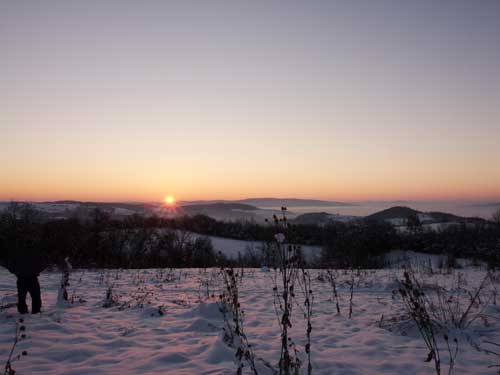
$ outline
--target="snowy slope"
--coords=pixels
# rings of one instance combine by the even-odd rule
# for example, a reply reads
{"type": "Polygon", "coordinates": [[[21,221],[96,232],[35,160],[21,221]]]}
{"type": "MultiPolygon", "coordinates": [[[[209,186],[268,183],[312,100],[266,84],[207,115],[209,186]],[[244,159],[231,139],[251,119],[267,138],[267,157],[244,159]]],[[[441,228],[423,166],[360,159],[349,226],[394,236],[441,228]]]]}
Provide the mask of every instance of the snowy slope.
{"type": "MultiPolygon", "coordinates": [[[[44,273],[41,277],[44,301],[43,314],[36,316],[25,316],[26,338],[19,343],[16,354],[26,350],[28,354],[12,364],[18,375],[45,374],[177,374],[235,374],[234,351],[223,342],[221,332],[223,322],[216,303],[213,299],[206,299],[204,288],[200,288],[200,280],[208,280],[214,270],[176,270],[170,271],[148,270],[110,271],[75,271],[71,276],[70,295],[74,292],[87,301],[63,307],[55,306],[60,277],[59,273],[44,273]],[[122,307],[102,308],[106,291],[111,286],[122,307]]],[[[318,271],[314,271],[314,304],[312,357],[314,374],[434,374],[432,364],[424,361],[428,352],[417,331],[408,322],[394,330],[402,313],[401,301],[393,296],[396,277],[401,276],[401,269],[364,271],[355,280],[353,319],[347,319],[349,274],[339,273],[338,278],[342,315],[337,315],[331,299],[332,291],[328,283],[317,280],[318,271]]],[[[241,290],[241,303],[245,313],[245,329],[256,356],[276,366],[279,356],[279,330],[273,306],[271,273],[246,269],[241,290]]],[[[487,367],[497,363],[496,357],[477,350],[470,343],[484,347],[485,339],[500,342],[498,323],[499,313],[495,305],[486,310],[491,317],[487,325],[478,321],[471,330],[459,334],[459,351],[455,374],[494,374],[495,370],[487,367]]],[[[0,310],[0,359],[5,360],[13,340],[16,321],[19,317],[13,306],[0,310]]],[[[305,327],[299,303],[294,307],[292,335],[304,361],[305,327]]],[[[0,268],[0,302],[3,307],[15,300],[15,278],[0,268]]],[[[426,282],[437,282],[450,288],[457,274],[449,275],[434,274],[426,276],[426,282]]],[[[464,270],[469,287],[477,286],[485,271],[464,270]]],[[[216,282],[210,285],[209,294],[220,292],[221,285],[216,282]]],[[[262,365],[259,374],[271,374],[262,365]]]]}

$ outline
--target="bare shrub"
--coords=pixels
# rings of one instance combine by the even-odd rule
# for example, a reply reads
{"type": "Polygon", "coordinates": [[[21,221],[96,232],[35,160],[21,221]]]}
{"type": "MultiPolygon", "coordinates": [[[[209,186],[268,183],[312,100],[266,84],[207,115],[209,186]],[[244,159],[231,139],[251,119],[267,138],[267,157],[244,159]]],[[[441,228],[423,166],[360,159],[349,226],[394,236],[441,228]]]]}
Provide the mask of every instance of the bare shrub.
{"type": "Polygon", "coordinates": [[[69,295],[67,290],[70,285],[70,271],[72,270],[72,266],[69,262],[69,258],[68,257],[64,259],[64,263],[62,267],[62,273],[60,285],[58,295],[57,302],[59,306],[62,306],[69,303],[69,295]]]}
{"type": "Polygon", "coordinates": [[[453,292],[437,286],[430,288],[430,292],[434,292],[434,297],[429,300],[430,310],[435,320],[439,322],[442,326],[460,329],[466,329],[475,321],[481,318],[486,307],[494,300],[495,292],[491,293],[487,293],[486,287],[491,284],[491,274],[487,273],[478,287],[471,290],[465,288],[466,280],[458,273],[457,282],[453,292]]]}
{"type": "Polygon", "coordinates": [[[312,320],[313,311],[314,295],[312,289],[312,284],[311,280],[310,271],[309,271],[301,267],[301,272],[299,280],[299,284],[301,288],[304,298],[304,306],[303,308],[304,318],[306,321],[306,342],[305,351],[307,356],[308,362],[308,375],[312,374],[311,346],[312,342],[311,338],[312,330],[312,320]]]}
{"type": "Polygon", "coordinates": [[[352,318],[353,306],[354,287],[355,283],[355,275],[353,270],[351,268],[351,277],[349,283],[350,290],[349,305],[349,311],[348,316],[350,320],[352,318]]]}
{"type": "Polygon", "coordinates": [[[258,375],[255,363],[255,358],[252,347],[244,331],[244,310],[242,310],[239,298],[239,289],[242,279],[240,275],[231,268],[221,268],[221,276],[223,280],[224,291],[219,296],[220,300],[219,307],[224,319],[224,341],[236,350],[235,355],[237,366],[237,375],[241,375],[246,361],[253,374],[258,375]]]}
{"type": "MultiPolygon", "coordinates": [[[[486,353],[496,355],[494,356],[500,357],[500,353],[497,353],[499,352],[488,349],[483,349],[486,353]]],[[[484,344],[491,345],[497,348],[500,348],[500,344],[493,342],[489,341],[485,341],[484,344]]],[[[500,373],[500,364],[496,364],[498,365],[491,365],[487,367],[490,368],[496,368],[498,369],[498,373],[500,373]]]]}
{"type": "Polygon", "coordinates": [[[216,269],[212,268],[209,269],[205,268],[199,268],[197,277],[198,283],[198,300],[200,301],[207,300],[214,296],[213,292],[211,291],[211,287],[212,287],[217,278],[216,269]]]}
{"type": "Polygon", "coordinates": [[[336,283],[337,277],[337,273],[332,269],[327,269],[327,277],[331,287],[333,295],[332,296],[332,301],[335,301],[336,306],[337,314],[341,314],[339,300],[339,295],[337,289],[337,281],[336,283]]]}
{"type": "Polygon", "coordinates": [[[26,338],[26,326],[24,325],[24,321],[21,317],[16,323],[16,327],[14,339],[13,343],[6,362],[4,369],[4,375],[13,375],[17,372],[13,369],[12,364],[13,362],[20,359],[22,356],[26,356],[28,354],[27,351],[22,351],[20,354],[14,355],[17,345],[20,341],[26,338]]]}
{"type": "Polygon", "coordinates": [[[500,209],[499,207],[492,215],[492,220],[496,225],[500,227],[500,209]]]}
{"type": "MultiPolygon", "coordinates": [[[[404,280],[400,281],[399,294],[401,295],[403,303],[407,312],[416,325],[429,351],[426,361],[429,362],[433,361],[435,370],[437,375],[441,375],[441,359],[440,352],[437,341],[438,332],[446,326],[438,323],[434,318],[436,309],[431,299],[426,294],[423,288],[411,270],[404,271],[404,280]]],[[[448,374],[453,374],[455,362],[458,354],[458,340],[453,338],[454,350],[450,344],[448,334],[444,332],[443,337],[446,344],[446,349],[448,353],[448,374]]],[[[456,323],[457,328],[461,327],[463,323],[467,318],[470,310],[468,307],[456,323]]],[[[482,283],[477,293],[484,287],[482,283]]],[[[444,308],[442,308],[440,313],[445,314],[444,308]]]]}
{"type": "Polygon", "coordinates": [[[113,287],[114,286],[109,286],[106,291],[106,293],[104,301],[102,305],[102,307],[107,308],[113,307],[118,305],[120,304],[119,299],[119,298],[115,293],[113,287]]]}
{"type": "Polygon", "coordinates": [[[301,261],[301,252],[300,247],[287,242],[286,234],[289,228],[286,216],[286,208],[282,206],[282,215],[279,219],[275,214],[273,218],[276,231],[275,237],[278,257],[273,279],[274,305],[277,318],[281,332],[281,348],[279,366],[279,375],[287,375],[298,373],[301,366],[301,362],[297,355],[298,351],[294,342],[290,336],[289,330],[292,326],[292,314],[293,300],[295,297],[295,286],[301,261]]]}

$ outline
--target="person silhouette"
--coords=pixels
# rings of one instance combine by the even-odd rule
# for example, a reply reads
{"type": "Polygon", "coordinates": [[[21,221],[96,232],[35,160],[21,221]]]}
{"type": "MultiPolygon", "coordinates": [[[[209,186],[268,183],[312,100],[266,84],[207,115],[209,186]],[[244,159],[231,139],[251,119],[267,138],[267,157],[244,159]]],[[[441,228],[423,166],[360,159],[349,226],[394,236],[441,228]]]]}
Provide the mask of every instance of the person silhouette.
{"type": "Polygon", "coordinates": [[[17,306],[19,314],[24,314],[28,313],[28,307],[26,303],[27,294],[29,293],[32,301],[32,306],[31,313],[36,314],[41,312],[42,303],[40,286],[38,278],[39,274],[45,267],[42,260],[42,257],[35,253],[27,251],[23,251],[10,257],[5,264],[6,268],[17,277],[18,302],[17,306]]]}
{"type": "Polygon", "coordinates": [[[37,212],[29,205],[12,202],[0,216],[0,264],[6,268],[17,277],[18,302],[17,306],[19,313],[24,314],[28,313],[28,307],[26,303],[27,294],[31,294],[32,306],[31,312],[35,314],[40,312],[42,304],[40,286],[38,279],[40,272],[46,268],[46,262],[40,247],[40,229],[39,220],[37,220],[37,212]]]}

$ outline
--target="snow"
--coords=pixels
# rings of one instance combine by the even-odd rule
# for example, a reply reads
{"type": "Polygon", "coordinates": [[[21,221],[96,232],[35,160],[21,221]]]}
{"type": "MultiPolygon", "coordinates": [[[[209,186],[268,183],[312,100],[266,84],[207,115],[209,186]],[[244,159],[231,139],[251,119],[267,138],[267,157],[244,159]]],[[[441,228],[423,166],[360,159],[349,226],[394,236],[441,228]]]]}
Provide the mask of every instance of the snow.
{"type": "Polygon", "coordinates": [[[74,203],[32,203],[34,207],[38,210],[49,213],[62,213],[66,211],[71,211],[76,209],[79,205],[80,204],[74,203]]]}
{"type": "Polygon", "coordinates": [[[330,216],[330,219],[333,221],[347,223],[357,220],[361,217],[357,216],[347,215],[335,214],[335,213],[330,216]]]}
{"type": "MultiPolygon", "coordinates": [[[[245,255],[248,250],[257,253],[259,253],[265,244],[258,241],[249,241],[232,239],[213,236],[207,236],[211,241],[215,251],[219,251],[229,258],[237,259],[239,255],[245,255]]],[[[320,246],[305,245],[301,245],[302,252],[306,260],[313,261],[320,256],[321,248],[320,246]]],[[[189,232],[194,236],[201,236],[203,235],[189,232]]]]}
{"type": "Polygon", "coordinates": [[[127,216],[132,215],[136,213],[136,211],[124,208],[119,207],[115,207],[114,209],[113,207],[113,213],[114,215],[123,216],[127,216]]]}
{"type": "Polygon", "coordinates": [[[390,224],[394,226],[402,226],[406,225],[407,221],[406,218],[392,218],[390,219],[386,219],[385,221],[390,224]]]}
{"type": "MultiPolygon", "coordinates": [[[[60,213],[65,213],[65,212],[74,210],[80,205],[77,203],[66,203],[44,202],[31,202],[34,208],[40,211],[53,214],[60,213]]],[[[0,211],[5,210],[10,204],[10,202],[0,202],[0,211]]]]}
{"type": "Polygon", "coordinates": [[[426,213],[418,213],[417,216],[420,222],[432,222],[436,220],[430,215],[426,213]]]}
{"type": "Polygon", "coordinates": [[[390,266],[398,268],[410,263],[412,266],[417,267],[420,265],[432,265],[432,267],[437,268],[446,260],[446,255],[438,255],[421,253],[410,251],[406,251],[396,250],[392,251],[385,255],[385,260],[390,266]]]}
{"type": "MultiPolygon", "coordinates": [[[[42,315],[24,315],[27,337],[18,344],[16,354],[26,350],[28,354],[12,364],[18,375],[37,374],[177,374],[235,374],[234,350],[226,345],[222,338],[223,321],[215,298],[207,298],[205,288],[200,282],[209,281],[209,294],[219,295],[222,286],[216,277],[217,269],[150,270],[72,270],[68,293],[75,296],[73,305],[57,306],[57,296],[62,273],[42,273],[40,278],[44,303],[42,315]],[[103,308],[106,292],[111,286],[115,297],[115,306],[103,308]]],[[[433,365],[424,361],[429,351],[411,323],[397,325],[403,311],[401,301],[393,293],[403,272],[399,267],[383,270],[363,270],[355,278],[353,318],[347,319],[350,272],[337,271],[342,315],[337,315],[329,283],[318,279],[321,270],[312,270],[314,291],[312,346],[313,373],[318,375],[343,374],[434,374],[433,365]]],[[[276,366],[279,358],[280,344],[279,329],[273,305],[272,270],[246,269],[244,273],[240,294],[246,333],[259,363],[261,359],[276,366]]],[[[500,342],[498,322],[499,310],[492,304],[487,308],[488,324],[478,320],[469,331],[458,332],[459,349],[455,374],[494,374],[495,370],[487,366],[497,364],[497,357],[475,349],[474,344],[486,349],[485,340],[500,342]]],[[[15,300],[15,277],[0,267],[0,358],[5,361],[13,341],[16,321],[20,317],[12,304],[15,300]]],[[[478,285],[487,271],[468,268],[445,274],[438,273],[420,274],[426,283],[434,283],[451,288],[459,273],[464,276],[470,289],[478,285]]],[[[305,323],[300,308],[302,296],[298,294],[292,317],[292,335],[304,361],[305,323]]],[[[443,373],[447,373],[447,352],[443,350],[443,373]]],[[[260,364],[259,374],[271,374],[270,370],[260,364]]],[[[409,254],[409,258],[426,260],[417,254],[409,254]]],[[[307,363],[303,363],[302,374],[307,372],[307,363]]]]}
{"type": "Polygon", "coordinates": [[[448,228],[461,225],[460,223],[456,222],[448,222],[444,223],[437,223],[425,224],[421,226],[425,229],[428,229],[436,231],[440,231],[448,229],[448,228]]]}
{"type": "MultiPolygon", "coordinates": [[[[423,230],[430,231],[435,231],[437,232],[461,225],[461,223],[455,222],[445,222],[443,223],[430,223],[422,224],[421,227],[423,230]]],[[[398,221],[404,219],[390,219],[394,221],[390,224],[395,225],[396,230],[400,232],[405,233],[409,231],[409,229],[406,225],[406,221],[398,221]]],[[[470,223],[469,222],[467,226],[472,227],[476,224],[470,223]]]]}

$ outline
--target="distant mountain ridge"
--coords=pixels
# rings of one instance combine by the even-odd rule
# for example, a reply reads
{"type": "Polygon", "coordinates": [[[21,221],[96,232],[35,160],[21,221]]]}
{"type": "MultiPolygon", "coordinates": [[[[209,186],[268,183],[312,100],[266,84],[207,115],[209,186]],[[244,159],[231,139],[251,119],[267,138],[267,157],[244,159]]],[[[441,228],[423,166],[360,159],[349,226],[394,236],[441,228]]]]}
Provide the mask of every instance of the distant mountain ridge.
{"type": "Polygon", "coordinates": [[[347,206],[353,206],[354,204],[350,203],[335,201],[331,201],[311,199],[287,198],[250,198],[246,199],[240,200],[236,202],[251,204],[256,206],[271,207],[277,207],[281,206],[290,207],[300,207],[315,206],[319,207],[322,206],[326,207],[347,206]]]}
{"type": "Polygon", "coordinates": [[[499,207],[500,209],[500,202],[494,202],[490,203],[485,203],[469,205],[472,207],[499,207]]]}
{"type": "Polygon", "coordinates": [[[307,206],[316,207],[328,207],[351,206],[355,206],[355,204],[345,202],[311,199],[289,198],[279,198],[266,197],[262,198],[249,198],[237,200],[212,200],[204,201],[200,200],[194,201],[185,201],[181,202],[181,205],[190,205],[213,204],[223,203],[230,204],[243,204],[252,205],[258,207],[309,207],[307,206]]]}
{"type": "Polygon", "coordinates": [[[186,205],[181,205],[180,208],[188,212],[190,211],[207,210],[234,210],[251,211],[255,211],[259,209],[254,206],[246,204],[236,203],[225,203],[219,202],[221,203],[194,204],[186,205]]]}
{"type": "MultiPolygon", "coordinates": [[[[332,207],[353,206],[356,213],[357,207],[348,203],[308,199],[286,198],[250,198],[234,201],[228,200],[179,202],[174,206],[159,202],[142,203],[138,202],[85,202],[73,200],[63,200],[51,202],[31,202],[36,209],[40,211],[45,219],[58,218],[82,217],[95,208],[103,210],[114,218],[119,219],[135,214],[150,216],[155,215],[166,217],[173,217],[185,215],[191,216],[200,214],[208,216],[218,220],[249,220],[261,223],[279,213],[281,206],[287,207],[289,220],[297,224],[315,224],[322,225],[332,222],[348,222],[360,220],[369,220],[386,221],[397,226],[405,226],[409,217],[416,215],[422,224],[457,223],[485,223],[489,220],[475,217],[464,217],[449,213],[437,211],[420,211],[404,205],[397,205],[366,216],[355,216],[348,214],[333,213],[328,208],[332,207]]],[[[0,202],[0,211],[8,206],[9,202],[0,202]]]]}

